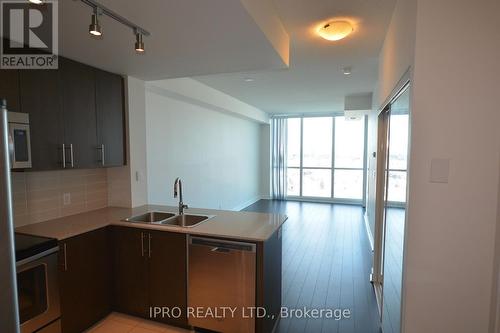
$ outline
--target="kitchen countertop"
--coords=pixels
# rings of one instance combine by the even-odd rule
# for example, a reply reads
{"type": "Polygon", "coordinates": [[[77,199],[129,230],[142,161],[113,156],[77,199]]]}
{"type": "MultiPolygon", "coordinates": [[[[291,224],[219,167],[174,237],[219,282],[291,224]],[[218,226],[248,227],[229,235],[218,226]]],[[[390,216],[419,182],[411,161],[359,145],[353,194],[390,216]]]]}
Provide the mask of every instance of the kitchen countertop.
{"type": "Polygon", "coordinates": [[[244,212],[204,209],[191,208],[184,211],[193,214],[214,215],[216,216],[194,227],[189,228],[176,226],[171,226],[129,222],[122,221],[123,219],[150,211],[177,212],[177,207],[154,205],[146,205],[135,208],[128,208],[110,207],[29,225],[16,228],[16,232],[39,236],[55,238],[59,240],[63,240],[75,236],[110,225],[114,225],[183,233],[194,235],[229,238],[234,239],[258,242],[267,240],[287,219],[287,215],[250,212],[244,212]]]}

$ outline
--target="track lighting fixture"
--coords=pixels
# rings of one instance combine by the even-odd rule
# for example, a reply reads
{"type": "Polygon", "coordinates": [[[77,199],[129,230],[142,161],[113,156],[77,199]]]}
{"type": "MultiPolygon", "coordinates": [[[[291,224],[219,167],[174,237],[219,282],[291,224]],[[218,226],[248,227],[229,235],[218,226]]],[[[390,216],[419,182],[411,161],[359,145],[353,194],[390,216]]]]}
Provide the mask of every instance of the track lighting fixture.
{"type": "MultiPolygon", "coordinates": [[[[95,0],[80,0],[80,1],[93,9],[92,20],[89,26],[89,34],[96,36],[102,36],[102,30],[99,21],[100,16],[105,15],[110,18],[111,18],[127,27],[131,28],[136,38],[135,45],[135,49],[137,53],[144,53],[145,51],[143,36],[150,36],[150,33],[146,30],[113,11],[95,0]]],[[[41,3],[44,0],[28,0],[33,2],[37,1],[41,3]]]]}
{"type": "Polygon", "coordinates": [[[92,14],[91,23],[89,26],[89,33],[94,36],[101,36],[102,34],[102,30],[100,25],[99,22],[98,16],[102,14],[97,6],[94,10],[94,13],[92,14]]]}
{"type": "Polygon", "coordinates": [[[135,48],[136,52],[141,53],[145,52],[144,44],[143,39],[143,38],[142,34],[136,31],[135,32],[136,37],[135,48]]]}

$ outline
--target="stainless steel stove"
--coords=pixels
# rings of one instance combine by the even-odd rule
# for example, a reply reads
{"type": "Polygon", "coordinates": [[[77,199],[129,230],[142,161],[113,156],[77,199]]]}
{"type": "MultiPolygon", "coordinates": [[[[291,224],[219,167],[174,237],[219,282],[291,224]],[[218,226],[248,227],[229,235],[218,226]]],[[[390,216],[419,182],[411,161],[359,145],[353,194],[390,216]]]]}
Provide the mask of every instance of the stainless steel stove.
{"type": "Polygon", "coordinates": [[[61,333],[60,320],[60,307],[57,277],[57,257],[59,248],[57,240],[43,237],[20,234],[15,233],[15,245],[17,284],[18,304],[21,333],[61,333]]]}

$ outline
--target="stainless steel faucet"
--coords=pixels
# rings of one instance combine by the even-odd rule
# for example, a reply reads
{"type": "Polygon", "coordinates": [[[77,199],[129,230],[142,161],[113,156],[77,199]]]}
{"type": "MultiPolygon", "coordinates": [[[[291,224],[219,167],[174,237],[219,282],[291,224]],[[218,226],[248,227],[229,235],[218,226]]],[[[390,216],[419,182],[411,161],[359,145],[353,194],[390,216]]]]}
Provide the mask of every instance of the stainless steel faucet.
{"type": "Polygon", "coordinates": [[[182,186],[182,182],[180,178],[176,178],[174,184],[174,198],[178,198],[177,197],[179,193],[179,203],[178,207],[179,211],[179,215],[184,215],[184,209],[188,209],[188,205],[185,205],[183,202],[182,186]]]}

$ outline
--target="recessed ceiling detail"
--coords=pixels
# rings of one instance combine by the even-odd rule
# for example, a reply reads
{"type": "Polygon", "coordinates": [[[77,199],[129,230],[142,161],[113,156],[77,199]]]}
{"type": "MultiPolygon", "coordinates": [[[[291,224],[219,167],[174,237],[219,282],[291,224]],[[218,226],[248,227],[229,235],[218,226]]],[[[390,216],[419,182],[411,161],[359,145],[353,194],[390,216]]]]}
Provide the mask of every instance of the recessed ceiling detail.
{"type": "Polygon", "coordinates": [[[128,0],[97,0],[104,6],[112,9],[138,26],[144,26],[152,35],[148,37],[140,30],[133,34],[130,27],[114,23],[114,19],[106,15],[98,16],[98,22],[102,29],[102,36],[98,38],[89,38],[89,27],[91,11],[86,15],[82,0],[74,1],[59,1],[59,11],[60,28],[59,35],[61,55],[107,71],[128,75],[147,81],[152,80],[211,74],[285,68],[288,66],[288,56],[289,40],[287,35],[279,18],[274,12],[269,0],[245,0],[253,6],[258,6],[250,11],[241,0],[230,1],[224,0],[197,1],[185,0],[150,0],[146,1],[128,0]],[[141,52],[145,47],[147,52],[141,52]],[[143,53],[140,57],[136,53],[143,53]]]}
{"type": "Polygon", "coordinates": [[[291,44],[289,69],[219,74],[194,77],[203,83],[265,111],[274,114],[343,112],[344,108],[344,96],[354,94],[372,92],[376,84],[378,75],[378,58],[395,5],[396,0],[358,1],[302,0],[272,0],[277,12],[290,36],[291,44]],[[345,20],[352,25],[354,32],[346,38],[333,42],[321,38],[317,32],[318,27],[335,20],[345,20]],[[344,67],[352,67],[352,75],[344,74],[344,67]],[[241,79],[245,77],[251,77],[256,80],[249,84],[241,79]]]}

